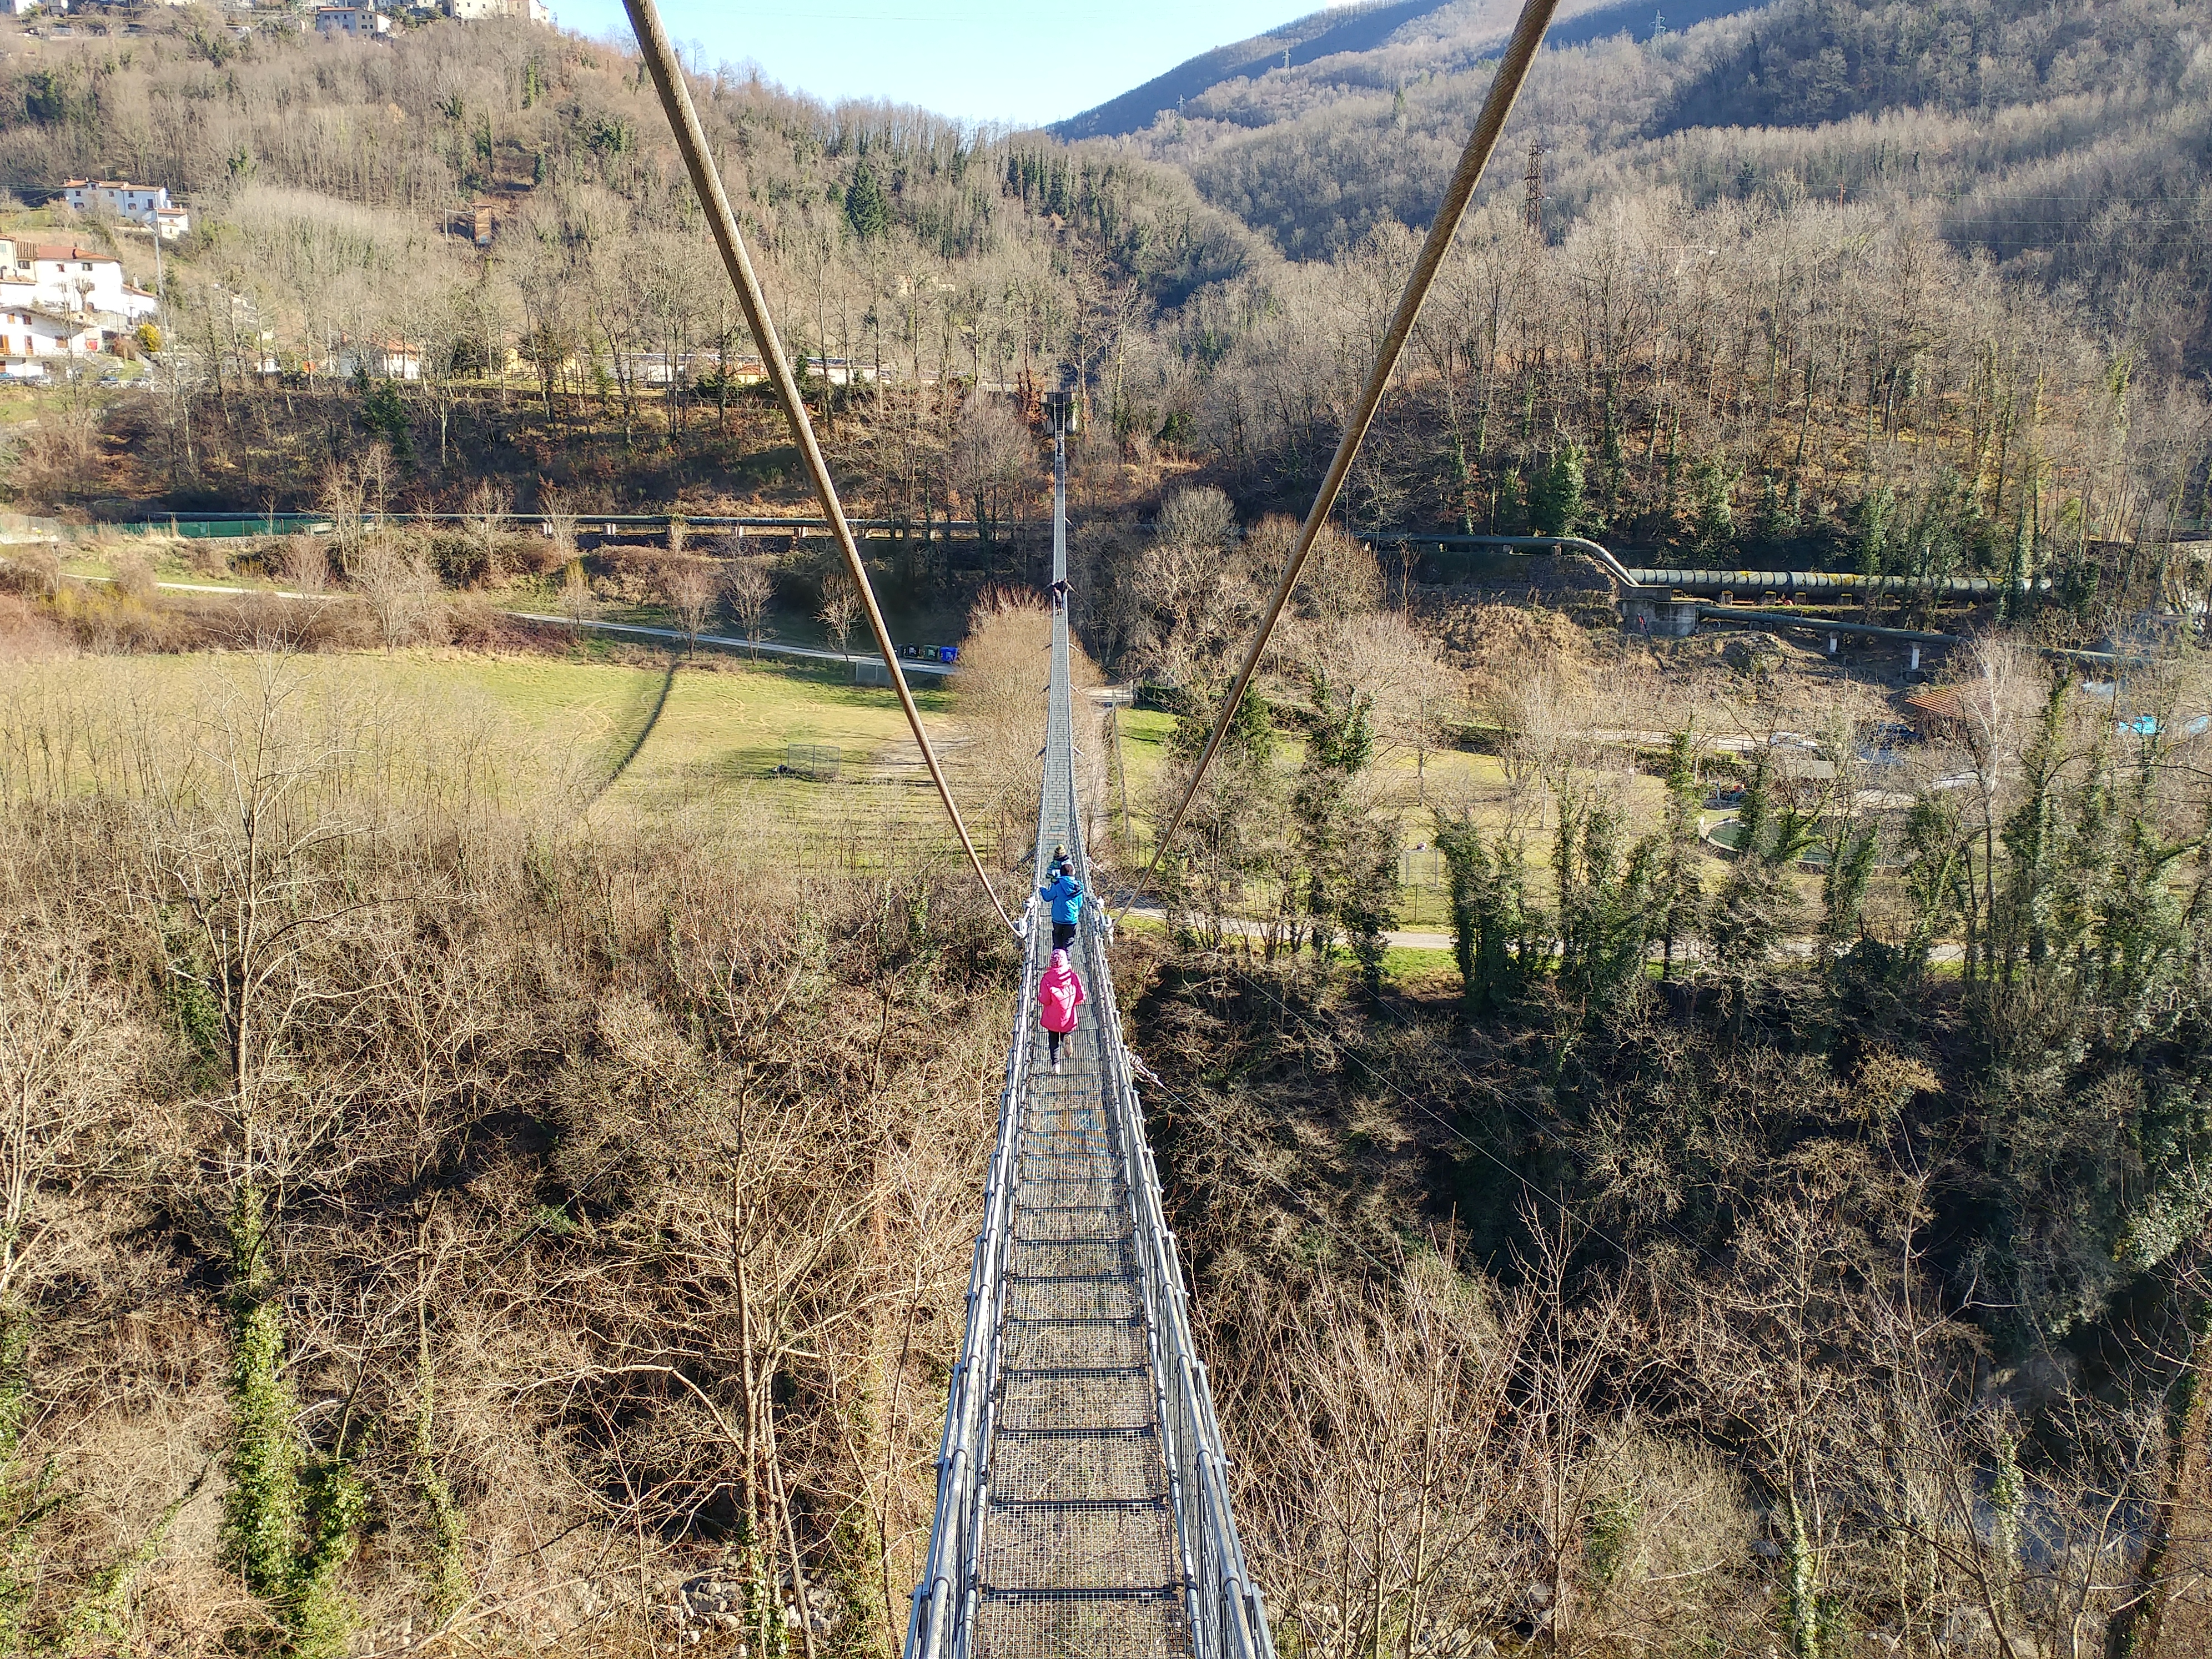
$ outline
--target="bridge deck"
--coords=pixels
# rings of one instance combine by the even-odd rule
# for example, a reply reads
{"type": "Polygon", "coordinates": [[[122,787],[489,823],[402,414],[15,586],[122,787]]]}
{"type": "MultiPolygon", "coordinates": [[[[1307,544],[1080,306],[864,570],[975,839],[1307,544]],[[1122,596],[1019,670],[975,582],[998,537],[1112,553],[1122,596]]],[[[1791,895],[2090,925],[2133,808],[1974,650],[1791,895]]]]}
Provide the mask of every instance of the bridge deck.
{"type": "Polygon", "coordinates": [[[1080,1027],[1063,1049],[1064,1075],[1051,1074],[1043,1033],[1033,1027],[1026,1121],[1019,1130],[999,1376],[985,1457],[986,1483],[974,1652],[991,1659],[1081,1654],[1162,1659],[1191,1650],[1174,1517],[1161,1443],[1158,1377],[1140,1286],[1125,1164],[1115,1135],[1094,1027],[1080,1027]]]}
{"type": "MultiPolygon", "coordinates": [[[[1158,1347],[1141,1280],[1130,1176],[1133,1166],[1101,1049],[1099,1008],[1086,1003],[1062,1049],[1062,1074],[1054,1074],[1034,1005],[1023,1011],[1028,1079],[1016,1127],[1011,1231],[1000,1318],[998,1374],[983,1449],[984,1493],[973,1650],[981,1659],[1085,1655],[1113,1659],[1165,1659],[1193,1650],[1175,1512],[1162,1437],[1158,1347]]],[[[1055,614],[1036,868],[1041,877],[1054,847],[1068,848],[1083,868],[1083,843],[1073,783],[1073,725],[1066,621],[1055,614]]],[[[1073,952],[1088,994],[1106,987],[1098,933],[1087,916],[1073,952]]],[[[1052,949],[1048,916],[1038,915],[1030,944],[1031,986],[1052,949]]]]}
{"type": "MultiPolygon", "coordinates": [[[[1106,927],[1089,898],[1073,951],[1088,995],[1054,1075],[1035,994],[1052,947],[1050,915],[1032,911],[1019,1008],[969,1294],[969,1319],[951,1390],[929,1565],[916,1590],[907,1659],[1272,1659],[1272,1648],[1228,1509],[1225,1466],[1204,1370],[1190,1341],[1185,1291],[1115,1012],[1106,927]]],[[[1067,617],[1055,607],[1035,872],[1042,879],[1055,848],[1064,848],[1091,889],[1077,787],[1067,617]]],[[[1054,578],[1060,593],[1066,579],[1064,456],[1055,453],[1054,578]]]]}

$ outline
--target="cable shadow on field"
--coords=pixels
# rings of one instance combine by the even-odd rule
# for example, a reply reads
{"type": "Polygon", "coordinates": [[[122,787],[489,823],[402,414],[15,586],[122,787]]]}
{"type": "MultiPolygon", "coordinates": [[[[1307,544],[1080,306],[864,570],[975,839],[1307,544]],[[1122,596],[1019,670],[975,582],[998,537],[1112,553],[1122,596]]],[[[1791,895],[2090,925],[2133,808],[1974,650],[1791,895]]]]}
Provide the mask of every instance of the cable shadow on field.
{"type": "Polygon", "coordinates": [[[619,782],[653,732],[669,700],[681,659],[672,653],[661,686],[647,719],[627,750],[586,800],[578,816],[586,816],[619,782]]]}

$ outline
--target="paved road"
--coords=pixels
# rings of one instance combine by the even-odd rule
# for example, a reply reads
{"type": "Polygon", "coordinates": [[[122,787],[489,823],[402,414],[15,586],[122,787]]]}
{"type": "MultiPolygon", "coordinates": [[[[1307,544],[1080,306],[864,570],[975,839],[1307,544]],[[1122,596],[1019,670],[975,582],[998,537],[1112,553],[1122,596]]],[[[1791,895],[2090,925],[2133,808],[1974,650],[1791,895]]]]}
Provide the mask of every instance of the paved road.
{"type": "MultiPolygon", "coordinates": [[[[1412,931],[1389,931],[1382,936],[1391,948],[1448,951],[1453,948],[1454,938],[1449,933],[1412,931]]],[[[1220,922],[1224,932],[1247,937],[1265,937],[1265,928],[1260,924],[1226,916],[1220,922]]],[[[1164,923],[1167,916],[1164,908],[1146,902],[1131,905],[1127,914],[1164,923]]]]}

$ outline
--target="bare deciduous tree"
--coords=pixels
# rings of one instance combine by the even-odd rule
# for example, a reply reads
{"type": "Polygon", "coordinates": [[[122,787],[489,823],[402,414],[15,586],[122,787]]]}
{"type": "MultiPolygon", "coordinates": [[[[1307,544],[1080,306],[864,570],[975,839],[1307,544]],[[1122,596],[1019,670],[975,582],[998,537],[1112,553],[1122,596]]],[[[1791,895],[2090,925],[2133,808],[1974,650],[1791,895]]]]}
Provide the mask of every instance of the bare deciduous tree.
{"type": "Polygon", "coordinates": [[[572,629],[580,633],[583,625],[596,615],[598,605],[580,558],[572,556],[564,566],[561,597],[562,612],[571,623],[572,629]]]}
{"type": "Polygon", "coordinates": [[[860,613],[860,599],[850,580],[840,570],[830,574],[824,583],[823,597],[817,617],[836,642],[841,656],[849,656],[849,640],[860,613]]]}
{"type": "Polygon", "coordinates": [[[436,641],[444,636],[444,599],[442,587],[423,550],[394,534],[380,531],[364,539],[355,556],[351,574],[354,586],[374,617],[386,647],[421,641],[436,641]]]}
{"type": "Polygon", "coordinates": [[[328,553],[321,538],[301,533],[286,539],[283,558],[283,579],[291,590],[306,595],[321,594],[328,586],[331,573],[328,553]]]}
{"type": "Polygon", "coordinates": [[[672,556],[663,568],[661,580],[664,595],[675,613],[686,640],[688,650],[696,655],[696,646],[717,596],[718,584],[712,566],[703,559],[672,556]]]}
{"type": "Polygon", "coordinates": [[[477,556],[477,562],[486,579],[495,580],[501,574],[501,544],[507,520],[513,506],[512,492],[505,485],[492,478],[482,478],[471,486],[464,503],[464,516],[477,556]]]}
{"type": "Polygon", "coordinates": [[[765,560],[740,556],[732,565],[723,583],[726,598],[752,649],[752,654],[757,660],[758,642],[763,636],[765,615],[774,588],[765,560]]]}

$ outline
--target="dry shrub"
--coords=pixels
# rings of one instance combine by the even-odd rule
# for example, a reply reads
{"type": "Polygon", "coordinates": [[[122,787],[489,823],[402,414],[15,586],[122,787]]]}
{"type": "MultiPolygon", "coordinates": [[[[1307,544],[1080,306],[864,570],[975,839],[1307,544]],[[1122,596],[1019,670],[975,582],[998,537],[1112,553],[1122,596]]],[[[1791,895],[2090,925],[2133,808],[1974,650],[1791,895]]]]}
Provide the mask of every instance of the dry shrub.
{"type": "Polygon", "coordinates": [[[289,590],[305,594],[320,594],[329,585],[331,572],[329,552],[325,538],[305,534],[297,534],[285,538],[283,547],[280,574],[289,590]]]}
{"type": "Polygon", "coordinates": [[[472,594],[457,597],[447,608],[448,640],[451,644],[466,650],[487,652],[514,648],[520,641],[516,628],[489,599],[472,594]]]}
{"type": "Polygon", "coordinates": [[[113,586],[67,583],[40,614],[64,636],[97,653],[171,653],[202,650],[343,651],[373,647],[382,637],[367,605],[349,595],[328,595],[306,603],[265,593],[205,594],[157,590],[143,599],[132,598],[113,586]]]}
{"type": "Polygon", "coordinates": [[[64,405],[51,404],[39,423],[22,435],[15,449],[9,471],[11,484],[27,504],[57,505],[76,496],[94,476],[99,454],[95,419],[88,411],[79,414],[64,405]]]}
{"type": "Polygon", "coordinates": [[[1546,667],[1563,682],[1577,687],[1588,684],[1597,664],[1590,636],[1555,610],[1489,602],[1470,603],[1447,599],[1432,599],[1423,606],[1424,618],[1442,642],[1448,655],[1467,672],[1469,696],[1479,707],[1506,696],[1537,666],[1546,667]]]}
{"type": "MultiPolygon", "coordinates": [[[[1032,849],[1039,799],[1039,751],[1042,748],[1050,664],[1051,611],[1031,594],[994,589],[978,603],[953,681],[967,749],[961,763],[963,810],[990,814],[986,819],[1007,868],[1025,868],[1032,849]]],[[[1071,654],[1071,676],[1075,695],[1080,797],[1096,816],[1105,799],[1103,744],[1097,740],[1089,692],[1103,682],[1096,665],[1077,647],[1071,654]]],[[[1104,850],[1095,823],[1088,833],[1094,854],[1104,850]]]]}
{"type": "Polygon", "coordinates": [[[191,648],[251,651],[342,651],[369,648],[380,641],[373,615],[361,601],[336,594],[305,603],[255,592],[228,596],[174,595],[164,607],[180,628],[190,629],[191,648]]]}
{"type": "Polygon", "coordinates": [[[1139,554],[1126,575],[1133,604],[1127,639],[1139,671],[1177,685],[1200,685],[1221,680],[1232,671],[1274,585],[1277,572],[1263,568],[1267,548],[1237,534],[1233,508],[1222,492],[1210,487],[1177,491],[1162,504],[1152,545],[1139,554]]]}
{"type": "Polygon", "coordinates": [[[1430,1253],[1321,1276],[1295,1310],[1261,1318],[1262,1340],[1216,1374],[1232,1389],[1224,1414],[1245,1442],[1238,1515],[1280,1636],[1295,1632],[1299,1652],[1349,1654],[1396,1650],[1463,1653],[1559,1627],[1591,1652],[1635,1652],[1686,1629],[1757,1635],[1766,1598],[1750,1577],[1752,1520],[1737,1481],[1704,1449],[1654,1436],[1604,1400],[1599,1379],[1634,1334],[1619,1295],[1571,1298],[1564,1252],[1542,1243],[1510,1284],[1495,1282],[1430,1253]]]}
{"type": "Polygon", "coordinates": [[[546,535],[535,525],[526,531],[500,538],[500,568],[529,577],[541,577],[562,567],[572,555],[564,551],[559,537],[546,535]]]}
{"type": "Polygon", "coordinates": [[[59,587],[63,580],[60,559],[53,547],[33,544],[13,547],[0,556],[0,592],[18,593],[34,598],[51,597],[59,587]]]}
{"type": "Polygon", "coordinates": [[[1038,751],[1043,744],[1046,704],[1042,689],[1049,673],[1050,613],[1033,598],[1000,591],[987,595],[974,611],[953,681],[968,747],[962,763],[963,791],[973,800],[978,831],[988,827],[1009,868],[1019,864],[1033,835],[1039,799],[1038,751]]]}
{"type": "MultiPolygon", "coordinates": [[[[1327,623],[1371,610],[1380,602],[1383,587],[1379,567],[1372,551],[1331,522],[1322,526],[1309,556],[1291,603],[1294,614],[1302,619],[1327,623]]],[[[1293,550],[1301,526],[1298,520],[1284,515],[1269,515],[1255,526],[1246,539],[1256,579],[1272,587],[1293,550]]]]}
{"type": "Polygon", "coordinates": [[[100,654],[125,652],[172,652],[189,649],[197,641],[197,631],[174,605],[153,594],[143,599],[131,597],[113,585],[66,585],[50,604],[51,615],[84,648],[100,654]]]}
{"type": "Polygon", "coordinates": [[[428,547],[400,537],[380,534],[367,538],[349,562],[348,574],[350,583],[375,620],[383,642],[387,647],[412,643],[440,643],[447,637],[447,599],[428,547]]]}
{"type": "Polygon", "coordinates": [[[605,548],[592,559],[599,592],[622,603],[630,605],[649,605],[659,601],[665,586],[668,556],[655,547],[618,545],[605,548]]]}
{"type": "Polygon", "coordinates": [[[21,594],[0,592],[0,662],[12,663],[41,659],[64,654],[69,649],[69,636],[47,611],[21,594]]]}
{"type": "Polygon", "coordinates": [[[132,546],[118,551],[111,562],[113,591],[125,598],[142,603],[152,599],[157,590],[153,563],[149,555],[141,549],[132,546]]]}

